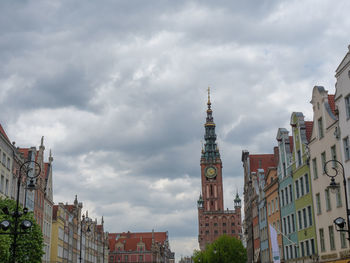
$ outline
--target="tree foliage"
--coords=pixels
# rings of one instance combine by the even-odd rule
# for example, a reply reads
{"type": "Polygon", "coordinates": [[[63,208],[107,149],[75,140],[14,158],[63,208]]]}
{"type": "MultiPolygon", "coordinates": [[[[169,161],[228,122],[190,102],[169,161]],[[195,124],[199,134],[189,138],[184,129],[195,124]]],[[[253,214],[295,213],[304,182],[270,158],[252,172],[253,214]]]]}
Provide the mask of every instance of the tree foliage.
{"type": "Polygon", "coordinates": [[[246,250],[243,246],[242,242],[238,239],[225,235],[223,235],[216,240],[212,244],[208,245],[204,251],[195,251],[193,257],[195,263],[245,263],[247,260],[247,255],[246,250]]]}
{"type": "MultiPolygon", "coordinates": [[[[16,256],[16,262],[21,263],[28,262],[37,263],[41,262],[41,259],[44,253],[43,250],[44,243],[43,240],[43,236],[40,227],[36,222],[33,215],[33,212],[28,212],[27,214],[23,214],[19,219],[19,224],[25,219],[30,220],[33,224],[31,228],[25,231],[26,233],[17,235],[16,256]]],[[[0,199],[0,223],[4,220],[9,220],[11,223],[11,228],[5,231],[1,229],[0,233],[10,233],[14,231],[14,219],[11,215],[15,210],[16,206],[16,202],[10,199],[0,199]],[[10,213],[10,215],[6,215],[2,209],[7,206],[10,213]]],[[[12,251],[13,235],[0,235],[0,263],[5,263],[12,262],[12,251]]],[[[21,212],[24,210],[20,206],[19,211],[21,212]]],[[[23,232],[19,226],[18,230],[23,232]]]]}

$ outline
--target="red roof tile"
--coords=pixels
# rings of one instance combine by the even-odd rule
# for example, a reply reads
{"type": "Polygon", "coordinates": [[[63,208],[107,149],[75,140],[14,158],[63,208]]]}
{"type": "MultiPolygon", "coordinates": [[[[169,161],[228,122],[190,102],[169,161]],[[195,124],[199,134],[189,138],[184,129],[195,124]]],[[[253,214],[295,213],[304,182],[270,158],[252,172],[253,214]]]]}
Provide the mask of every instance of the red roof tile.
{"type": "Polygon", "coordinates": [[[72,210],[73,212],[75,208],[75,205],[64,205],[64,206],[71,214],[72,210]]]}
{"type": "Polygon", "coordinates": [[[250,165],[250,171],[253,172],[257,172],[257,169],[264,169],[265,173],[266,172],[269,167],[275,167],[276,165],[277,160],[275,160],[274,155],[275,154],[256,154],[252,155],[249,155],[250,165]]]}
{"type": "Polygon", "coordinates": [[[313,121],[305,121],[306,135],[307,141],[310,142],[312,134],[313,125],[313,121]]]}
{"type": "Polygon", "coordinates": [[[293,152],[294,143],[293,142],[293,136],[289,136],[290,150],[290,152],[293,152]]]}
{"type": "Polygon", "coordinates": [[[335,95],[328,95],[328,102],[332,111],[332,112],[335,116],[335,99],[334,101],[335,95]]]}
{"type": "Polygon", "coordinates": [[[54,205],[53,208],[53,212],[52,219],[56,220],[57,218],[58,205],[54,205]]]}
{"type": "MultiPolygon", "coordinates": [[[[128,232],[126,233],[109,233],[108,237],[110,250],[112,251],[115,249],[115,245],[119,242],[123,243],[124,245],[124,250],[127,251],[136,251],[137,249],[137,245],[141,240],[142,238],[142,241],[145,245],[145,250],[151,250],[152,242],[152,232],[148,232],[134,233],[128,232]]],[[[154,232],[154,241],[163,244],[167,239],[167,233],[165,232],[154,232]]]]}
{"type": "Polygon", "coordinates": [[[1,124],[0,125],[0,132],[5,138],[9,143],[11,143],[6,133],[1,124]]]}
{"type": "Polygon", "coordinates": [[[19,148],[19,152],[22,153],[24,158],[27,159],[28,158],[28,154],[30,149],[28,148],[19,148]]]}
{"type": "Polygon", "coordinates": [[[44,171],[45,179],[47,180],[49,176],[49,168],[50,164],[48,163],[44,163],[44,171]]]}

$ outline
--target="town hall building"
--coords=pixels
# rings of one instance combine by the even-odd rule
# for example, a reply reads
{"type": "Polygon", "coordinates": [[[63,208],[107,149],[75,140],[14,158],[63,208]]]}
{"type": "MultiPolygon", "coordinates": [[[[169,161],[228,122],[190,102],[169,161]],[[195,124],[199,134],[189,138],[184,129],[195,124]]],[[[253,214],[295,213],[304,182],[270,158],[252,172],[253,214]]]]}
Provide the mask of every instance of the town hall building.
{"type": "Polygon", "coordinates": [[[216,240],[220,236],[225,234],[229,236],[233,236],[240,239],[241,237],[241,201],[237,192],[234,202],[234,210],[224,209],[223,190],[222,163],[218,147],[216,143],[215,125],[212,114],[209,89],[208,90],[208,106],[205,126],[205,144],[202,152],[200,161],[201,171],[201,181],[202,189],[198,202],[197,200],[198,210],[198,223],[199,229],[198,240],[200,249],[204,250],[207,244],[209,244],[216,240]]]}

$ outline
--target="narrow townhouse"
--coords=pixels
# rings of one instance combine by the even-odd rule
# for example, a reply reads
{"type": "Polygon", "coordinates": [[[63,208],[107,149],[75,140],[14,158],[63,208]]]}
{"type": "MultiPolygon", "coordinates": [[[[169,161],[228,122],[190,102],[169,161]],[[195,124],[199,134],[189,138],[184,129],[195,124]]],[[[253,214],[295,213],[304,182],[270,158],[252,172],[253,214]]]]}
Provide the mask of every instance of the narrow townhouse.
{"type": "MultiPolygon", "coordinates": [[[[313,89],[311,102],[313,109],[313,121],[314,125],[311,138],[309,145],[311,170],[312,189],[315,211],[317,239],[319,245],[318,250],[319,261],[322,262],[332,261],[346,257],[348,247],[348,243],[345,232],[337,232],[333,220],[340,216],[346,219],[346,211],[344,202],[345,198],[343,184],[333,195],[328,187],[330,183],[330,178],[325,174],[324,169],[325,163],[330,160],[337,160],[341,161],[340,144],[340,137],[338,133],[338,119],[335,113],[334,95],[328,95],[328,92],[322,86],[315,86],[313,89]]],[[[329,168],[337,164],[329,163],[329,168]]],[[[338,182],[343,178],[337,178],[338,182]]]]}
{"type": "Polygon", "coordinates": [[[277,167],[277,172],[279,184],[279,199],[281,224],[280,229],[283,234],[282,240],[283,246],[283,250],[282,254],[285,261],[293,260],[298,257],[298,238],[296,222],[295,200],[292,167],[293,160],[292,156],[293,146],[293,137],[289,135],[289,131],[284,128],[279,128],[276,137],[278,145],[279,159],[277,167]]]}
{"type": "Polygon", "coordinates": [[[292,155],[293,161],[292,166],[293,180],[295,191],[295,204],[298,238],[298,247],[297,256],[293,255],[291,256],[301,258],[306,262],[312,262],[317,253],[317,242],[312,194],[311,181],[309,165],[310,153],[309,154],[308,144],[310,140],[312,131],[313,123],[312,121],[304,121],[304,115],[300,112],[292,112],[290,123],[292,128],[293,142],[293,150],[292,155]]]}
{"type": "Polygon", "coordinates": [[[274,252],[272,245],[271,234],[269,240],[269,246],[270,262],[277,260],[282,258],[282,236],[280,233],[280,226],[281,222],[279,205],[279,195],[278,188],[279,188],[277,172],[277,167],[269,167],[267,172],[265,181],[266,183],[264,190],[267,206],[267,220],[268,230],[270,234],[270,225],[276,230],[277,234],[277,238],[278,250],[274,252]]]}
{"type": "MultiPolygon", "coordinates": [[[[346,181],[348,189],[350,190],[350,126],[350,44],[348,47],[348,51],[345,56],[336,70],[335,100],[336,110],[339,114],[338,113],[339,123],[339,130],[338,132],[340,140],[340,144],[342,164],[344,168],[345,174],[347,181],[346,181]]],[[[350,203],[350,191],[348,191],[348,200],[350,203]]]]}

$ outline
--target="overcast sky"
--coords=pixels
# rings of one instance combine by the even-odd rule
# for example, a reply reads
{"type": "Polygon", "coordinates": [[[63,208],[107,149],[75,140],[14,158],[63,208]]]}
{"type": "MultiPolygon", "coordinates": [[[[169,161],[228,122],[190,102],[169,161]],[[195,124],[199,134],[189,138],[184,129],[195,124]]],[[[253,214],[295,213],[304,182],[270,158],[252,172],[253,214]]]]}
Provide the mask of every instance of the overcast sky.
{"type": "Polygon", "coordinates": [[[41,136],[45,136],[46,149],[52,149],[54,160],[54,202],[73,202],[76,193],[91,217],[105,218],[106,230],[110,232],[135,231],[168,231],[172,248],[178,257],[192,254],[193,249],[198,248],[197,237],[198,233],[196,201],[200,191],[200,169],[199,162],[204,130],[208,85],[212,88],[212,108],[223,165],[225,207],[233,208],[233,194],[238,190],[242,195],[243,177],[241,150],[246,149],[253,153],[272,153],[278,127],[288,127],[292,111],[303,111],[309,121],[312,117],[310,100],[313,85],[322,85],[333,94],[335,70],[348,49],[350,26],[350,1],[324,1],[320,0],[290,1],[257,0],[247,1],[155,1],[151,0],[135,1],[71,1],[9,0],[0,2],[0,121],[11,140],[21,147],[39,146],[41,136]]]}

